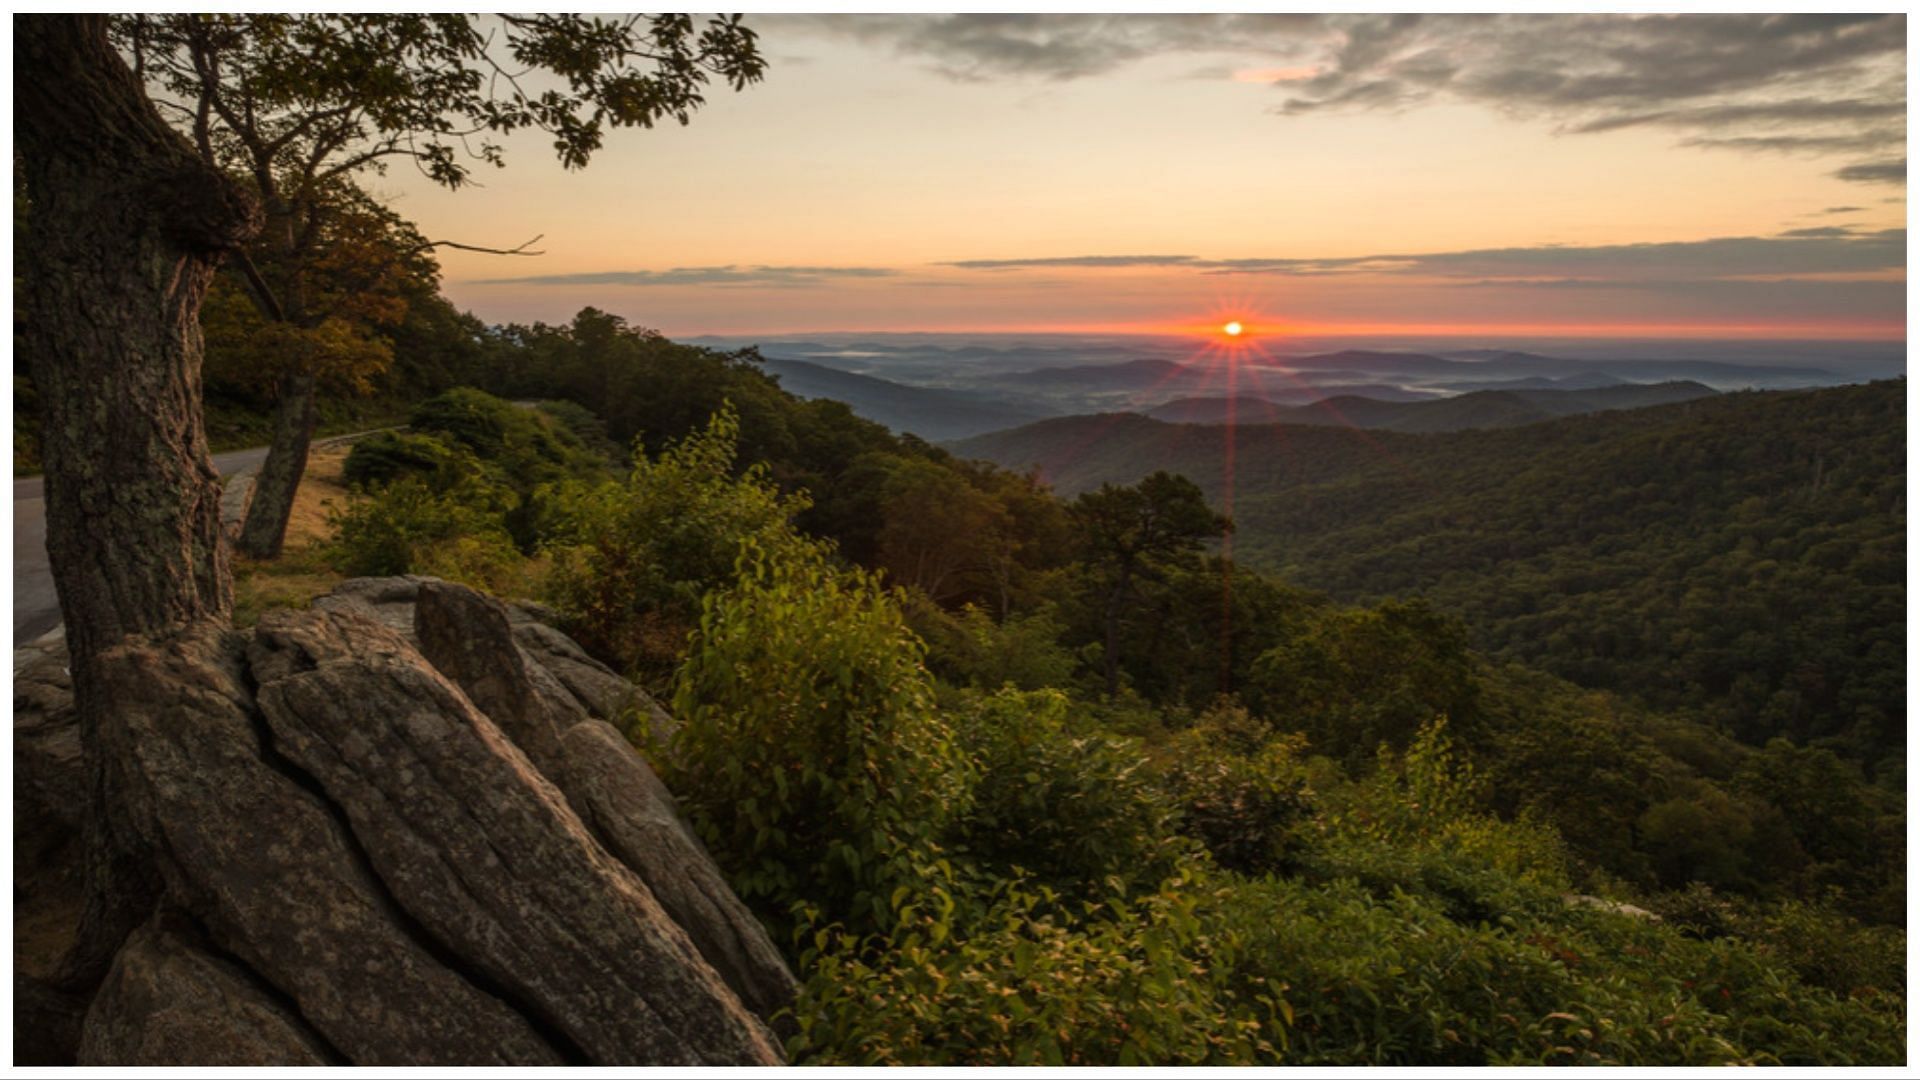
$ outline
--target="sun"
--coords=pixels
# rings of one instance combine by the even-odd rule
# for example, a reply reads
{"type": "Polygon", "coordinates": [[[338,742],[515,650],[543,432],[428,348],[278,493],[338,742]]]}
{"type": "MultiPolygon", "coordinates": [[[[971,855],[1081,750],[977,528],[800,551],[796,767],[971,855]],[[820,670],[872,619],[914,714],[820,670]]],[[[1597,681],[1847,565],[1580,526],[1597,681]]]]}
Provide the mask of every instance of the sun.
{"type": "Polygon", "coordinates": [[[1222,326],[1222,332],[1229,337],[1237,337],[1243,335],[1245,328],[1239,321],[1229,321],[1222,326]]]}

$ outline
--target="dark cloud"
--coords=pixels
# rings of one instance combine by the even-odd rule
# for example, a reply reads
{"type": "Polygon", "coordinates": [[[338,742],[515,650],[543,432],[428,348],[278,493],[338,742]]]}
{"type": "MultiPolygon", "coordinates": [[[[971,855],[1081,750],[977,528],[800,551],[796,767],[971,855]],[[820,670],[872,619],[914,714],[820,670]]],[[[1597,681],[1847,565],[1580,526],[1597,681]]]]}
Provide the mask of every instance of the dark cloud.
{"type": "Polygon", "coordinates": [[[1215,273],[1272,274],[1318,274],[1359,271],[1470,278],[1621,280],[1712,279],[1746,276],[1871,272],[1905,268],[1905,230],[1866,232],[1811,230],[1819,235],[1784,234],[1780,236],[1720,238],[1697,241],[1586,246],[1536,246],[1324,260],[1278,259],[1223,260],[1198,264],[1215,273]]]}
{"type": "Polygon", "coordinates": [[[642,270],[590,272],[479,280],[471,283],[482,285],[539,285],[722,286],[801,287],[820,285],[832,280],[892,277],[898,272],[887,268],[800,266],[760,266],[744,267],[728,266],[678,268],[661,271],[642,270]]]}
{"type": "Polygon", "coordinates": [[[1846,181],[1872,183],[1895,183],[1904,184],[1906,177],[1906,161],[1903,157],[1896,160],[1861,162],[1841,168],[1833,174],[1838,178],[1846,181]]]}
{"type": "Polygon", "coordinates": [[[1190,256],[1084,256],[966,261],[946,264],[963,268],[999,270],[1032,267],[1096,267],[1154,265],[1190,268],[1204,273],[1227,275],[1321,276],[1343,274],[1403,275],[1476,280],[1638,282],[1874,272],[1905,268],[1905,230],[1899,229],[1863,232],[1834,226],[1794,230],[1771,237],[1737,237],[1677,242],[1579,246],[1551,245],[1420,253],[1391,253],[1335,258],[1274,257],[1270,258],[1203,259],[1190,256]]]}
{"type": "Polygon", "coordinates": [[[1454,283],[1459,288],[1486,291],[1585,294],[1599,301],[1609,293],[1630,299],[1634,306],[1653,304],[1670,307],[1676,302],[1697,313],[1717,312],[1732,317],[1752,317],[1763,313],[1770,318],[1883,318],[1902,311],[1907,287],[1903,281],[1790,278],[1755,280],[1675,280],[1599,281],[1580,279],[1556,279],[1533,281],[1490,280],[1454,283]]]}
{"type": "Polygon", "coordinates": [[[1085,255],[1061,257],[963,260],[943,263],[941,265],[966,269],[995,270],[1046,267],[1094,267],[1177,266],[1195,263],[1196,257],[1191,255],[1085,255]]]}
{"type": "Polygon", "coordinates": [[[1835,206],[1823,209],[1820,213],[1824,215],[1840,215],[1864,212],[1865,208],[1856,206],[1835,206]]]}
{"type": "MultiPolygon", "coordinates": [[[[923,59],[944,76],[968,82],[1007,77],[1065,80],[1105,74],[1137,60],[1168,54],[1211,55],[1314,72],[1309,78],[1276,82],[1286,96],[1274,111],[1293,116],[1346,110],[1399,109],[1438,101],[1463,101],[1546,120],[1570,135],[1649,127],[1679,133],[1688,145],[1712,149],[1868,156],[1857,168],[1876,166],[1905,143],[1905,15],[1832,15],[1235,15],[1155,16],[1038,14],[775,17],[772,24],[843,36],[923,59]]],[[[1202,70],[1229,76],[1238,68],[1229,62],[1202,70]]]]}
{"type": "Polygon", "coordinates": [[[953,15],[854,15],[770,16],[760,21],[771,33],[790,28],[849,38],[925,59],[938,73],[961,82],[1013,77],[1067,80],[1106,73],[1133,61],[1162,54],[1246,51],[1277,40],[1320,33],[1318,17],[1307,15],[1104,15],[1082,14],[961,14],[953,15]]]}

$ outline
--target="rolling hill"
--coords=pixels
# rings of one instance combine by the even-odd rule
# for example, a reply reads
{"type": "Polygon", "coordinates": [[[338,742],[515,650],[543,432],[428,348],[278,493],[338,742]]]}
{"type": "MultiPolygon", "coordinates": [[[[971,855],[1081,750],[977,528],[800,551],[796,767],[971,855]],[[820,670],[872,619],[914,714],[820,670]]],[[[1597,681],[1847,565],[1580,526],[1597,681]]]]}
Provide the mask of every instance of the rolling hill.
{"type": "Polygon", "coordinates": [[[1576,416],[1518,427],[1422,435],[1341,427],[1175,425],[1132,414],[1062,418],[962,441],[954,452],[1018,469],[1036,468],[1066,496],[1106,483],[1130,483],[1159,468],[1186,475],[1224,506],[1227,439],[1233,439],[1235,557],[1351,602],[1417,593],[1466,621],[1482,646],[1586,685],[1631,694],[1754,739],[1776,731],[1800,740],[1825,739],[1865,760],[1903,751],[1905,734],[1905,382],[1895,380],[1822,390],[1735,393],[1670,405],[1576,416]]]}
{"type": "Polygon", "coordinates": [[[1428,433],[1515,426],[1593,412],[1681,402],[1716,395],[1714,390],[1697,382],[1681,381],[1649,385],[1625,384],[1580,390],[1558,389],[1521,389],[1476,391],[1455,396],[1407,401],[1384,401],[1365,395],[1339,394],[1300,406],[1283,406],[1261,397],[1181,399],[1147,411],[1147,416],[1175,423],[1227,423],[1230,404],[1234,421],[1243,424],[1289,424],[1354,427],[1428,433]]]}
{"type": "Polygon", "coordinates": [[[761,362],[765,370],[779,378],[781,387],[802,398],[826,398],[844,402],[858,415],[902,433],[910,433],[933,442],[954,439],[1023,424],[1050,414],[1045,408],[1012,403],[975,391],[913,386],[794,359],[767,357],[761,362]]]}

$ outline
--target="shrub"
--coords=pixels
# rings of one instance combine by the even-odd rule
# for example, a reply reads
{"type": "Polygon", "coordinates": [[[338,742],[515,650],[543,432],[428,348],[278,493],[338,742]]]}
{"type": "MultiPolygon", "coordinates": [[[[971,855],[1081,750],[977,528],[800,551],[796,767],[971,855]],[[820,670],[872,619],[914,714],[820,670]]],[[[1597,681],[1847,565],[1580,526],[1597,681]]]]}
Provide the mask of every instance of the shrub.
{"type": "Polygon", "coordinates": [[[480,466],[472,454],[435,436],[410,432],[380,432],[355,442],[343,466],[344,479],[352,486],[369,489],[385,486],[403,476],[414,476],[438,491],[479,474],[480,466]]]}
{"type": "Polygon", "coordinates": [[[1248,875],[1286,869],[1300,844],[1299,830],[1313,814],[1314,798],[1300,757],[1305,747],[1304,737],[1275,735],[1237,706],[1223,706],[1211,711],[1160,749],[1160,781],[1179,810],[1179,830],[1202,844],[1220,866],[1248,875]]]}
{"type": "Polygon", "coordinates": [[[1389,602],[1373,609],[1333,609],[1320,613],[1303,628],[1262,654],[1255,662],[1248,688],[1249,700],[1264,714],[1308,735],[1316,748],[1356,771],[1365,766],[1381,742],[1403,751],[1421,726],[1442,715],[1464,724],[1478,716],[1480,691],[1461,626],[1419,602],[1389,602]]]}
{"type": "Polygon", "coordinates": [[[771,558],[806,561],[824,558],[824,548],[796,532],[790,520],[807,505],[804,497],[782,495],[759,466],[733,476],[738,419],[725,408],[707,426],[650,461],[637,452],[625,483],[562,486],[551,490],[546,526],[555,560],[547,585],[548,599],[562,612],[568,631],[591,652],[650,683],[666,676],[678,662],[704,595],[734,582],[736,564],[749,546],[771,558]]]}
{"type": "Polygon", "coordinates": [[[863,571],[836,571],[818,558],[782,559],[750,551],[737,587],[709,596],[673,698],[679,727],[663,760],[668,782],[742,897],[777,925],[795,903],[809,903],[856,928],[885,925],[894,889],[917,884],[940,860],[935,838],[964,809],[969,786],[965,759],[935,707],[932,680],[922,665],[922,645],[905,627],[897,602],[863,571]]]}
{"type": "Polygon", "coordinates": [[[940,676],[957,684],[991,691],[1008,685],[1024,690],[1070,686],[1081,664],[1073,652],[1059,643],[1063,629],[1050,604],[1034,611],[1011,614],[998,622],[982,608],[968,603],[956,613],[949,613],[921,595],[908,607],[911,620],[930,648],[929,664],[940,676]]]}
{"type": "Polygon", "coordinates": [[[1171,807],[1151,782],[1142,752],[1136,741],[1104,733],[1074,714],[1066,695],[1054,690],[1024,692],[1008,689],[994,694],[972,694],[954,722],[961,741],[978,774],[970,810],[955,827],[955,841],[1001,876],[1015,867],[1066,893],[1097,895],[1110,881],[1152,887],[1171,871],[1182,846],[1174,839],[1171,807]]]}
{"type": "Polygon", "coordinates": [[[1200,907],[1213,899],[1186,875],[1133,900],[1114,897],[1083,921],[1066,918],[1047,889],[1018,881],[1002,882],[981,900],[956,912],[950,901],[903,905],[890,936],[866,939],[832,928],[813,930],[801,960],[808,977],[792,1010],[799,1033],[788,1044],[796,1064],[920,1065],[1105,1065],[1274,1063],[1281,1020],[1266,989],[1242,1002],[1214,974],[1232,968],[1231,936],[1201,918],[1200,907]]]}
{"type": "Polygon", "coordinates": [[[335,568],[349,575],[429,574],[499,591],[513,584],[520,556],[500,522],[497,506],[499,493],[472,482],[438,494],[416,477],[403,477],[345,508],[330,512],[329,521],[335,535],[327,553],[335,568]]]}
{"type": "Polygon", "coordinates": [[[510,402],[469,387],[459,387],[417,404],[408,420],[412,432],[437,436],[469,451],[489,468],[496,480],[521,491],[597,468],[599,463],[571,431],[542,412],[510,402]]]}

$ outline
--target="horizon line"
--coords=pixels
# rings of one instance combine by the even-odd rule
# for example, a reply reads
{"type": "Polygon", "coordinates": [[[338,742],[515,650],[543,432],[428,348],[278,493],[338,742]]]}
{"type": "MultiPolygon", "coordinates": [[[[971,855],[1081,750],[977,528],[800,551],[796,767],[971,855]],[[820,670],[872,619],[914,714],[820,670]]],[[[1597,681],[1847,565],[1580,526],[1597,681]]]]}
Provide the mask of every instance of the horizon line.
{"type": "MultiPolygon", "coordinates": [[[[1906,344],[1908,327],[1866,326],[1851,329],[1817,324],[1754,325],[1750,324],[1521,324],[1483,325],[1438,323],[1434,324],[1341,324],[1295,325],[1253,330],[1261,340],[1355,337],[1402,338],[1426,337],[1651,340],[1716,340],[1906,344]]],[[[762,330],[659,330],[668,338],[881,335],[1087,336],[1092,335],[1173,338],[1217,337],[1218,327],[1212,324],[1116,324],[980,326],[786,328],[762,330]]]]}

